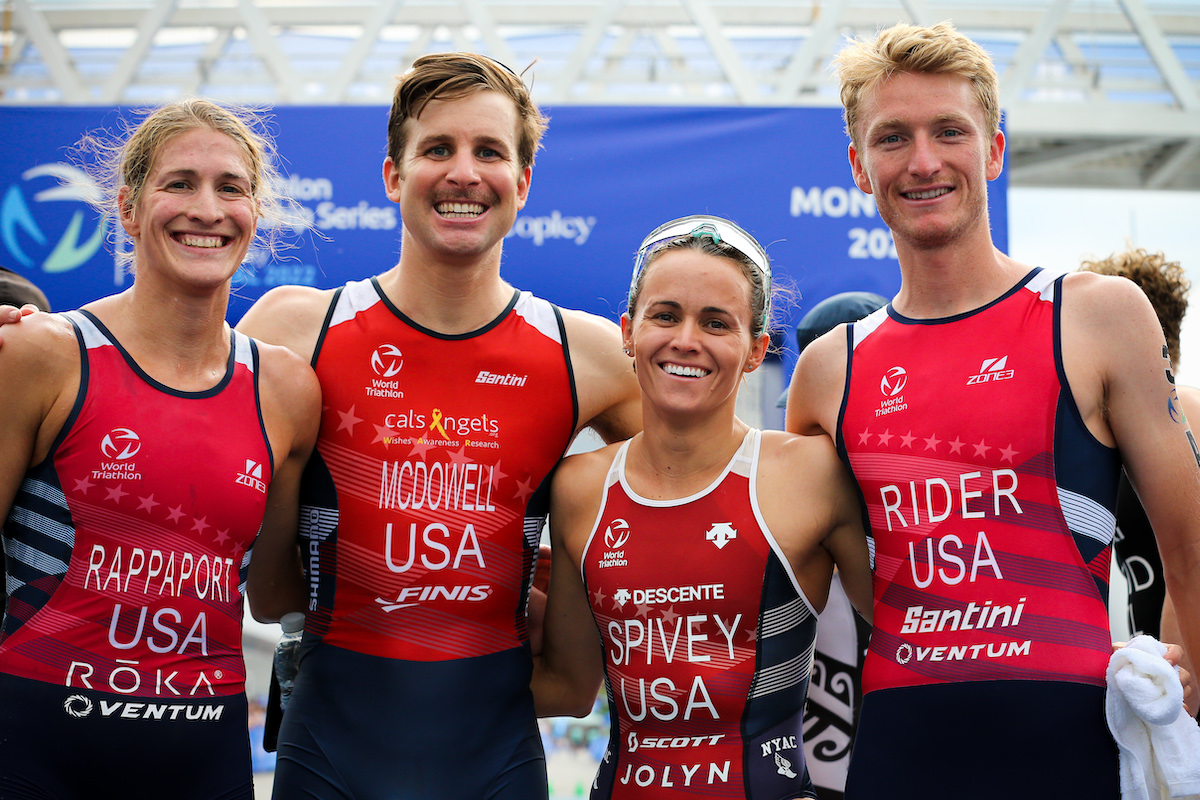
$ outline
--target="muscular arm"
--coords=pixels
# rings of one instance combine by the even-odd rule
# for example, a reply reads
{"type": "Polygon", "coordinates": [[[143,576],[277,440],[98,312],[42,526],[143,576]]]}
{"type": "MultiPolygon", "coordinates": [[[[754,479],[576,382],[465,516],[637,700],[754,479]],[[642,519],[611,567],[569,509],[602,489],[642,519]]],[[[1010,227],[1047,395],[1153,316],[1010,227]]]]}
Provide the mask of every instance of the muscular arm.
{"type": "Polygon", "coordinates": [[[238,330],[260,341],[285,347],[301,357],[305,362],[311,364],[317,340],[333,294],[333,290],[322,290],[300,286],[280,286],[269,291],[253,304],[236,326],[238,330]]]}
{"type": "Polygon", "coordinates": [[[1191,653],[1200,652],[1200,593],[1187,589],[1200,567],[1200,468],[1187,420],[1181,412],[1160,327],[1148,300],[1131,281],[1075,272],[1064,279],[1062,322],[1064,363],[1073,396],[1090,431],[1102,442],[1118,447],[1128,474],[1153,526],[1163,562],[1166,586],[1177,612],[1184,649],[1191,653]]]}
{"type": "Polygon", "coordinates": [[[857,492],[851,477],[839,458],[829,438],[823,435],[799,436],[775,432],[764,432],[758,479],[758,499],[764,518],[786,556],[806,596],[818,611],[822,610],[827,599],[833,567],[837,565],[846,594],[864,619],[871,621],[872,603],[871,571],[857,492]]]}
{"type": "Polygon", "coordinates": [[[247,595],[252,615],[261,622],[273,622],[289,611],[304,611],[306,591],[297,538],[300,476],[314,446],[319,426],[321,403],[320,390],[315,374],[298,356],[281,347],[260,345],[260,367],[262,371],[260,386],[264,421],[276,460],[262,526],[255,542],[247,579],[247,595]]]}
{"type": "Polygon", "coordinates": [[[612,458],[611,447],[604,450],[570,457],[559,465],[552,485],[551,514],[552,567],[545,616],[542,653],[534,658],[534,670],[531,684],[538,716],[585,716],[593,706],[603,678],[603,652],[580,571],[582,551],[599,508],[604,475],[612,458]]]}
{"type": "Polygon", "coordinates": [[[619,327],[592,314],[563,309],[563,317],[579,403],[579,428],[591,427],[608,443],[625,440],[642,429],[640,391],[632,366],[632,360],[623,353],[619,327]]]}
{"type": "Polygon", "coordinates": [[[846,325],[839,325],[806,347],[797,363],[789,388],[786,413],[786,429],[792,433],[813,434],[823,433],[835,438],[837,420],[846,378],[846,325]]]}

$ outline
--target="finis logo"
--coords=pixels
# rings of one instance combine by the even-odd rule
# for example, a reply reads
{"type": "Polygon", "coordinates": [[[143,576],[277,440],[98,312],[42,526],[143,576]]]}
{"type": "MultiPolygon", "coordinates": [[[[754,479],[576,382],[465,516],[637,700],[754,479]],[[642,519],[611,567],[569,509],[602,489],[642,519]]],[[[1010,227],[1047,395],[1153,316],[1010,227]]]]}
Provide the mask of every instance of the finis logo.
{"type": "Polygon", "coordinates": [[[611,550],[615,550],[621,548],[628,541],[630,534],[627,522],[623,519],[616,519],[606,529],[604,537],[606,547],[611,550]]]}
{"type": "Polygon", "coordinates": [[[902,392],[907,382],[907,375],[906,370],[902,367],[896,366],[887,371],[881,381],[880,387],[881,391],[885,396],[894,397],[902,392]]]}
{"type": "Polygon", "coordinates": [[[1007,355],[1002,357],[986,359],[982,362],[979,373],[968,378],[967,385],[974,385],[1011,379],[1014,377],[1014,369],[1007,369],[1007,355]]]}
{"type": "Polygon", "coordinates": [[[262,479],[263,465],[250,459],[245,460],[246,465],[243,473],[236,475],[235,484],[248,486],[254,488],[263,493],[266,493],[266,484],[262,479]]]}
{"type": "Polygon", "coordinates": [[[399,348],[390,344],[383,344],[372,353],[371,364],[373,371],[382,378],[390,378],[399,373],[403,365],[403,356],[399,348]]]}
{"type": "Polygon", "coordinates": [[[133,430],[126,428],[116,428],[102,438],[100,448],[103,455],[108,459],[121,461],[130,459],[139,452],[141,445],[139,437],[133,430]]]}
{"type": "Polygon", "coordinates": [[[714,524],[705,535],[707,540],[712,542],[716,545],[718,549],[722,549],[728,542],[737,537],[737,533],[730,523],[723,522],[714,524]]]}

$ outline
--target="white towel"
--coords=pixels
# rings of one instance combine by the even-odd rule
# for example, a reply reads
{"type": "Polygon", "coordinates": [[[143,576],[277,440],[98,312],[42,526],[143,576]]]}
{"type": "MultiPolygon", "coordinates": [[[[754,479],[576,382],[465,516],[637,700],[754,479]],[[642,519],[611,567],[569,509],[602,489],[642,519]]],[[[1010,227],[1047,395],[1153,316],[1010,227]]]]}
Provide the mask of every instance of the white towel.
{"type": "Polygon", "coordinates": [[[1109,727],[1119,747],[1122,799],[1127,800],[1161,800],[1165,798],[1200,798],[1200,726],[1182,710],[1183,689],[1176,669],[1165,660],[1166,647],[1152,637],[1143,635],[1135,638],[1111,656],[1107,672],[1106,710],[1109,727]]]}

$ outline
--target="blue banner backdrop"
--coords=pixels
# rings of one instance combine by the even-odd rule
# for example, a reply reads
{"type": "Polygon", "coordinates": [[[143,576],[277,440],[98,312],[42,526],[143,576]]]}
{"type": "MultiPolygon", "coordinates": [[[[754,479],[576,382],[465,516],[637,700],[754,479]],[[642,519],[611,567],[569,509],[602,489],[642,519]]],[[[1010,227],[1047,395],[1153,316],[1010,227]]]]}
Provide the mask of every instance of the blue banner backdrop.
{"type": "MultiPolygon", "coordinates": [[[[586,310],[615,320],[623,309],[633,255],[643,236],[660,223],[685,214],[712,213],[735,220],[763,242],[775,265],[777,281],[797,296],[778,304],[786,375],[795,361],[793,328],[806,309],[833,293],[861,289],[891,296],[899,286],[899,273],[890,235],[871,198],[854,187],[846,157],[846,142],[839,110],[800,108],[597,107],[548,108],[551,124],[534,168],[530,199],[505,243],[502,272],[508,281],[566,307],[586,310]]],[[[297,283],[327,288],[385,270],[398,259],[400,214],[383,192],[381,168],[386,149],[386,107],[281,107],[273,111],[272,127],[292,194],[302,205],[319,235],[305,233],[275,257],[255,252],[236,279],[228,318],[235,323],[261,293],[278,284],[297,283]]],[[[105,222],[83,202],[86,186],[62,184],[77,174],[69,149],[85,132],[98,128],[118,131],[136,114],[116,108],[0,107],[0,126],[7,146],[0,155],[0,264],[32,278],[60,311],[122,289],[131,280],[116,269],[105,222]]],[[[991,221],[997,246],[1007,249],[1006,176],[990,185],[991,221]]]]}

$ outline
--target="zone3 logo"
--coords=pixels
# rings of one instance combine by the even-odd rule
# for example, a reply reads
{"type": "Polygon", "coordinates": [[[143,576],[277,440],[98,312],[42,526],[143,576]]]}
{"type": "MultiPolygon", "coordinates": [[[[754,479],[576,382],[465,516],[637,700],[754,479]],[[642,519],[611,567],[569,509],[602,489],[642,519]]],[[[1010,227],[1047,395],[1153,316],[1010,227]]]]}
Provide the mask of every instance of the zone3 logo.
{"type": "Polygon", "coordinates": [[[1014,377],[1014,369],[1007,369],[1007,355],[1002,357],[986,359],[982,362],[979,373],[968,378],[967,385],[974,385],[1011,379],[1014,377]]]}

